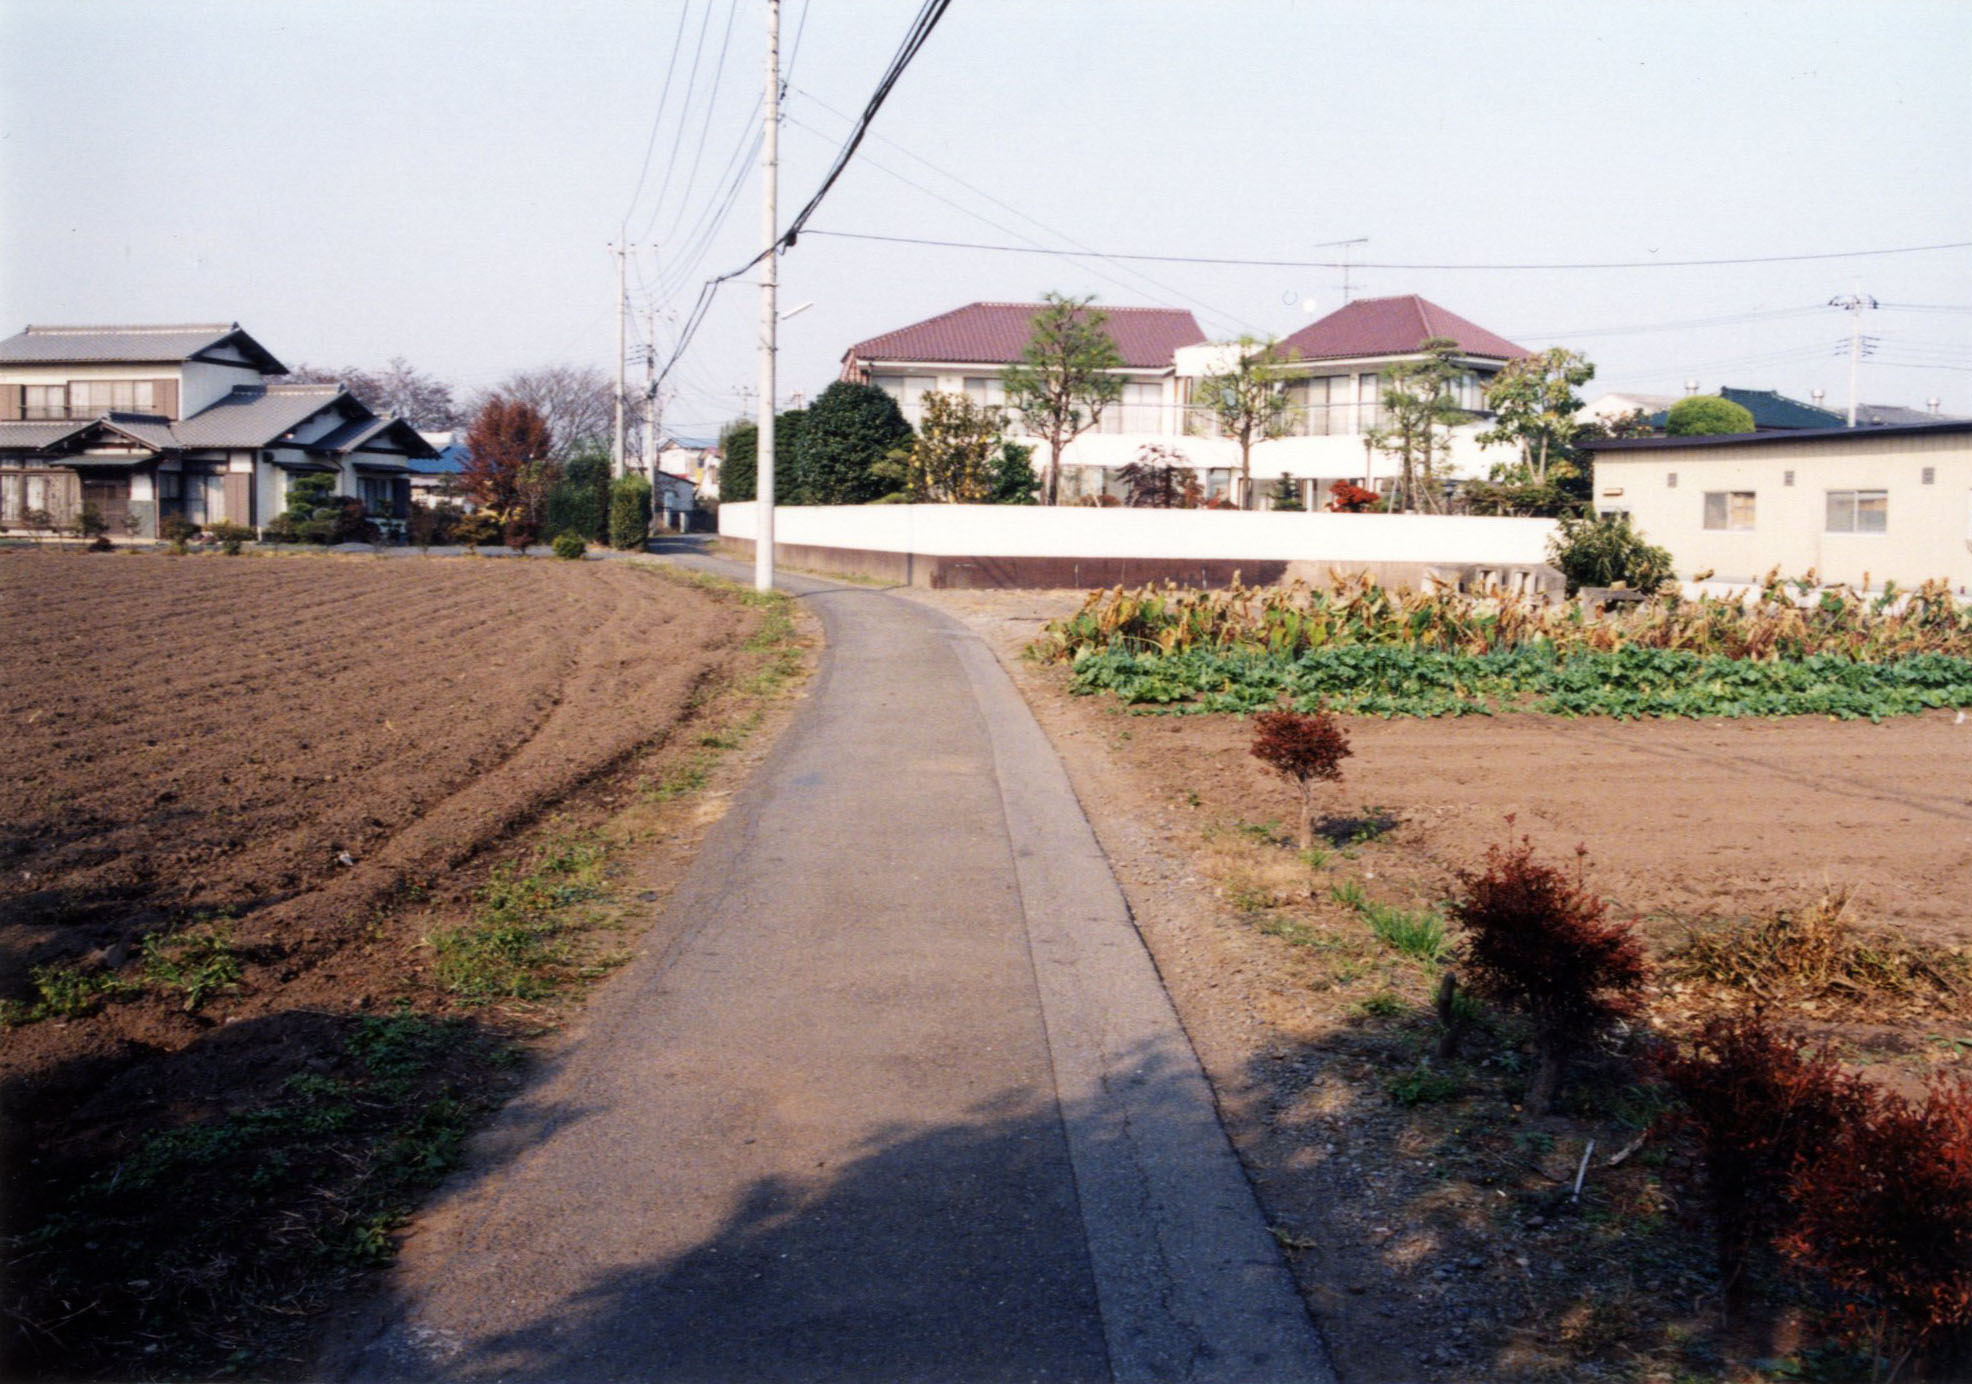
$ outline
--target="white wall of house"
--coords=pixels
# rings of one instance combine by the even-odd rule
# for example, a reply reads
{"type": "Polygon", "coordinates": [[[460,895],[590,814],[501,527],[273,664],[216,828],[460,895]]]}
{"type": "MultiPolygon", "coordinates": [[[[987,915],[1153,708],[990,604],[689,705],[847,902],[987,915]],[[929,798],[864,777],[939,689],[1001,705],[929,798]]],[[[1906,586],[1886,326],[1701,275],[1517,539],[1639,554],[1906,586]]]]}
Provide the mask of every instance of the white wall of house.
{"type": "MultiPolygon", "coordinates": [[[[775,528],[777,543],[941,556],[1151,558],[1376,564],[1399,563],[1533,567],[1544,563],[1553,520],[1462,516],[1302,513],[968,505],[776,507],[775,528]]],[[[722,536],[752,540],[757,530],[754,502],[722,504],[718,526],[722,536]]]]}
{"type": "Polygon", "coordinates": [[[1795,578],[1813,569],[1823,581],[1879,586],[1887,579],[1905,587],[1944,577],[1960,592],[1972,592],[1972,434],[1874,436],[1866,432],[1841,436],[1597,454],[1594,469],[1595,504],[1600,512],[1626,511],[1646,539],[1671,551],[1680,577],[1711,568],[1722,581],[1752,581],[1775,567],[1795,578]]]}
{"type": "Polygon", "coordinates": [[[235,386],[261,386],[266,378],[251,367],[226,365],[197,361],[187,361],[177,370],[180,377],[180,417],[190,417],[228,395],[235,386]]]}

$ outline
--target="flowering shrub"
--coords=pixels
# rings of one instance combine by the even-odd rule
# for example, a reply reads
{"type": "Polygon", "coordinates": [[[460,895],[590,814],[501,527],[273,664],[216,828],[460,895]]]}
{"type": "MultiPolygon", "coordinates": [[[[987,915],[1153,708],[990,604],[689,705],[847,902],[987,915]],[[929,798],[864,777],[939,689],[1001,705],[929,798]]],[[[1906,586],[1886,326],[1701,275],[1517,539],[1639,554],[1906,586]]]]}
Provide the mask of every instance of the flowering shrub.
{"type": "Polygon", "coordinates": [[[1572,884],[1557,870],[1534,859],[1531,844],[1524,836],[1519,846],[1491,847],[1483,872],[1459,872],[1462,893],[1448,911],[1465,932],[1457,963],[1470,990],[1481,998],[1521,1012],[1531,1019],[1537,1062],[1524,1104],[1535,1114],[1545,1114],[1560,1087],[1568,1061],[1615,1020],[1634,1012],[1648,971],[1640,941],[1626,924],[1607,921],[1605,904],[1581,888],[1580,867],[1572,884]]]}
{"type": "Polygon", "coordinates": [[[1352,753],[1346,733],[1333,716],[1321,711],[1307,714],[1281,709],[1254,717],[1256,733],[1249,753],[1295,784],[1300,796],[1300,846],[1305,851],[1313,845],[1314,786],[1319,782],[1341,780],[1341,761],[1352,753]]]}

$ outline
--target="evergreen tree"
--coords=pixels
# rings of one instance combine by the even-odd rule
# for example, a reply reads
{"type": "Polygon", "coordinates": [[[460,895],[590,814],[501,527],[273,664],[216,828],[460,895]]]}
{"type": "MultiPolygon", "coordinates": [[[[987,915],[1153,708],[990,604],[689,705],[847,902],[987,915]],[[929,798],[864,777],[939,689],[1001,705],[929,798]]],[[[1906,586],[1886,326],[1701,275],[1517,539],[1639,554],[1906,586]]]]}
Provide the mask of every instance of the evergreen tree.
{"type": "Polygon", "coordinates": [[[910,442],[912,429],[893,398],[875,386],[839,380],[829,385],[805,412],[796,459],[807,504],[867,504],[883,497],[893,487],[871,469],[893,450],[910,442]]]}

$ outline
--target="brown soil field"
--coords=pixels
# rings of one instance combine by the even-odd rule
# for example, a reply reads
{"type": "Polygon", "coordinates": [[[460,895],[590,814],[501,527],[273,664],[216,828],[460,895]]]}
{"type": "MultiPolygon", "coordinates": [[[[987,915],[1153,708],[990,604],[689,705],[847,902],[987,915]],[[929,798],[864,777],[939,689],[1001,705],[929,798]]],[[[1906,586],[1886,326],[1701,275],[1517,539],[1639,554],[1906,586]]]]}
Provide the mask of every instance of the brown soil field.
{"type": "MultiPolygon", "coordinates": [[[[1070,696],[1065,670],[1020,657],[1045,621],[1073,611],[1080,593],[1007,592],[926,596],[987,634],[1062,754],[1218,1095],[1223,1117],[1346,1380],[1493,1379],[1755,1380],[1772,1377],[1751,1363],[1807,1344],[1799,1295],[1769,1280],[1776,1308],[1747,1334],[1720,1333],[1702,1175],[1624,1053],[1587,1066],[1557,1113],[1537,1120],[1517,1108],[1525,1036],[1504,1020],[1479,1038],[1442,1092],[1405,1086],[1437,1034],[1430,1003],[1437,970],[1382,946],[1336,888],[1412,912],[1443,905],[1491,846],[1527,835],[1543,857],[1572,870],[1582,845],[1587,886],[1640,928],[1658,964],[1688,935],[1808,908],[1830,891],[1846,891],[1854,927],[1972,957],[1972,724],[1948,712],[1870,723],[1813,720],[1620,722],[1521,715],[1424,721],[1346,718],[1353,749],[1341,782],[1321,788],[1326,837],[1312,863],[1294,850],[1295,794],[1248,753],[1253,727],[1237,717],[1134,715],[1110,698],[1070,696]],[[1580,1203],[1565,1196],[1589,1139],[1598,1141],[1580,1203]],[[1649,1128],[1647,1144],[1612,1170],[1606,1160],[1649,1128]]],[[[1766,1012],[1887,1086],[1915,1092],[1932,1074],[1972,1070],[1972,991],[1919,988],[1907,995],[1777,997],[1766,1012]]],[[[1759,999],[1659,973],[1649,1025],[1671,1034],[1759,999]]]]}
{"type": "MultiPolygon", "coordinates": [[[[0,904],[0,1078],[8,1185],[8,1258],[8,1348],[21,1374],[123,1378],[274,1372],[306,1351],[261,1349],[273,1323],[301,1323],[321,1307],[322,1267],[379,1263],[409,1193],[437,1176],[522,1040],[554,1026],[553,1004],[471,997],[438,977],[431,938],[482,915],[486,887],[545,859],[534,896],[630,900],[602,924],[614,947],[647,923],[721,778],[715,760],[762,723],[758,696],[739,725],[706,718],[763,659],[755,604],[634,563],[305,556],[236,558],[0,551],[0,904]],[[293,1188],[232,1198],[224,1182],[260,1172],[248,1134],[320,1128],[320,1146],[359,1170],[296,1166],[293,1188]],[[112,1202],[118,1177],[148,1167],[188,1179],[174,1191],[203,1216],[238,1217],[232,1250],[156,1211],[112,1202]],[[400,1154],[337,1143],[366,1124],[391,1134],[437,1111],[416,1177],[399,1177],[400,1154]],[[391,1197],[350,1222],[359,1183],[382,1167],[391,1197]],[[604,860],[607,833],[636,842],[634,869],[604,860]],[[85,1246],[61,1238],[85,1214],[104,1218],[85,1246]],[[80,978],[81,993],[51,991],[49,976],[80,978]]],[[[571,992],[616,961],[556,934],[552,951],[571,992]]]]}

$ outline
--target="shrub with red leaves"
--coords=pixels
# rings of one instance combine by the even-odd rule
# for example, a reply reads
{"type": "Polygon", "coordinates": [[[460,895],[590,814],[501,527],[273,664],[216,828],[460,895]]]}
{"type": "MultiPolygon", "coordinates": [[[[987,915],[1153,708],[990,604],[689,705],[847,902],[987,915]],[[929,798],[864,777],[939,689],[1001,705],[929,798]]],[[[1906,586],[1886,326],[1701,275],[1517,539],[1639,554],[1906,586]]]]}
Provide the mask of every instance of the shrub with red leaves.
{"type": "Polygon", "coordinates": [[[1972,1325],[1972,1079],[1936,1077],[1922,1106],[1891,1092],[1883,1095],[1834,1142],[1798,1165],[1792,1189],[1796,1222],[1780,1244],[1789,1256],[1822,1276],[1848,1299],[1837,1320],[1847,1336],[1889,1362],[1891,1377],[1915,1352],[1927,1352],[1944,1368],[1940,1378],[1967,1378],[1951,1365],[1967,1366],[1972,1325]]]}
{"type": "Polygon", "coordinates": [[[1356,485],[1346,480],[1338,480],[1329,488],[1330,502],[1327,508],[1332,512],[1357,513],[1373,512],[1381,508],[1382,498],[1377,492],[1356,485]]]}
{"type": "Polygon", "coordinates": [[[1341,780],[1341,761],[1352,753],[1345,731],[1332,715],[1324,712],[1300,713],[1288,709],[1258,714],[1255,718],[1255,736],[1249,752],[1296,785],[1300,796],[1300,844],[1303,851],[1312,847],[1314,830],[1314,790],[1317,782],[1341,780]]]}
{"type": "Polygon", "coordinates": [[[1524,1103],[1535,1114],[1546,1113],[1561,1085],[1567,1063],[1587,1043],[1616,1020],[1633,1012],[1649,971],[1640,942],[1627,925],[1606,920],[1604,903],[1581,888],[1580,874],[1572,884],[1559,871],[1534,859],[1531,844],[1525,837],[1518,846],[1491,847],[1482,872],[1459,872],[1462,894],[1450,907],[1450,915],[1465,931],[1459,963],[1469,989],[1481,997],[1525,1014],[1531,1021],[1538,1060],[1524,1103]]]}
{"type": "Polygon", "coordinates": [[[1657,1066],[1683,1098],[1700,1145],[1712,1193],[1720,1273],[1728,1322],[1740,1321],[1746,1302],[1746,1269],[1755,1246],[1771,1244],[1786,1227],[1789,1210],[1788,1188],[1797,1166],[1829,1145],[1841,1131],[1862,1119],[1872,1105],[1870,1088],[1843,1070],[1826,1050],[1810,1052],[1757,1016],[1712,1019],[1687,1049],[1661,1052],[1657,1066]]]}

